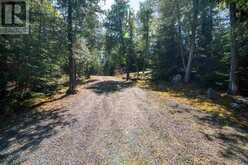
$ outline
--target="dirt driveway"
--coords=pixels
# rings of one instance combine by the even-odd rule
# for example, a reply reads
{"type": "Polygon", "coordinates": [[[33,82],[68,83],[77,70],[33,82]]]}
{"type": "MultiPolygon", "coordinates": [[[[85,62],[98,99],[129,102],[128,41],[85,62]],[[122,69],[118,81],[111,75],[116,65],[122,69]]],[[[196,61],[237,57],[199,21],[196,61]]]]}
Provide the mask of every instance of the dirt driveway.
{"type": "Polygon", "coordinates": [[[80,92],[76,95],[59,99],[46,105],[51,110],[45,110],[34,116],[30,115],[24,116],[23,121],[18,122],[19,124],[11,127],[0,132],[0,164],[91,164],[129,165],[146,164],[152,165],[169,164],[222,164],[239,165],[248,163],[248,157],[247,142],[248,144],[247,132],[230,127],[220,128],[200,119],[209,117],[207,114],[202,114],[188,107],[182,105],[174,107],[172,103],[163,103],[156,101],[156,96],[151,92],[139,88],[130,82],[124,82],[112,77],[94,77],[95,80],[81,87],[80,92]]]}

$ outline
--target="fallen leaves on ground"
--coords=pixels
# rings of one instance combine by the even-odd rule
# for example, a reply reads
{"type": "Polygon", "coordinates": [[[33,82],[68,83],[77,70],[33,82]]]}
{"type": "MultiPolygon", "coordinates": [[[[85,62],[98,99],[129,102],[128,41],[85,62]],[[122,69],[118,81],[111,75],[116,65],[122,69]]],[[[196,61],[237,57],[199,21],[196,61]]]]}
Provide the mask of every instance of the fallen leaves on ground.
{"type": "Polygon", "coordinates": [[[168,88],[164,91],[159,90],[158,87],[154,86],[151,82],[144,80],[140,80],[138,81],[137,82],[137,86],[142,87],[140,88],[150,89],[154,91],[160,98],[161,99],[173,101],[179,104],[191,106],[193,109],[208,113],[210,113],[218,115],[219,117],[226,118],[238,124],[244,125],[248,126],[248,122],[244,117],[243,119],[242,115],[234,111],[236,110],[231,109],[230,105],[231,101],[230,98],[226,97],[223,93],[218,100],[214,100],[208,99],[206,95],[202,94],[203,92],[198,89],[192,89],[192,87],[186,86],[179,89],[168,88]]]}

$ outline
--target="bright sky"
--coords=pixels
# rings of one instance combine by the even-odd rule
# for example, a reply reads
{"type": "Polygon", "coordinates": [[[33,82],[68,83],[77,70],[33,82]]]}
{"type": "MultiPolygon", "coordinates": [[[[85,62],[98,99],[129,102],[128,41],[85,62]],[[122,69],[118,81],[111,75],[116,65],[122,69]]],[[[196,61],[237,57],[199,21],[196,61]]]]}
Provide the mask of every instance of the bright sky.
{"type": "MultiPolygon", "coordinates": [[[[145,0],[130,0],[130,2],[131,8],[132,8],[136,11],[140,10],[139,9],[139,3],[145,0]]],[[[111,8],[111,6],[114,2],[114,0],[106,0],[105,4],[104,2],[102,3],[101,4],[102,9],[106,10],[111,8]]]]}

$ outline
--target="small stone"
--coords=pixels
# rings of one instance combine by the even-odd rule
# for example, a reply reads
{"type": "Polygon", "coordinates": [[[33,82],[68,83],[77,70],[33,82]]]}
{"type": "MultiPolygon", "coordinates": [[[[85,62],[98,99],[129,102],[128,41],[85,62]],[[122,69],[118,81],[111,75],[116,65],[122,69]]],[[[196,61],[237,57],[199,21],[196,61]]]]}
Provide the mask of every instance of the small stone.
{"type": "Polygon", "coordinates": [[[234,109],[240,109],[241,106],[237,103],[231,103],[231,108],[234,109]]]}
{"type": "Polygon", "coordinates": [[[175,85],[179,85],[177,84],[181,83],[182,79],[182,75],[178,74],[174,76],[172,80],[172,84],[175,85]]]}
{"type": "Polygon", "coordinates": [[[178,104],[176,102],[170,101],[166,103],[168,104],[167,105],[172,108],[177,108],[178,106],[178,104]]]}
{"type": "Polygon", "coordinates": [[[214,100],[219,98],[219,96],[217,92],[211,88],[209,88],[207,92],[207,95],[209,99],[213,99],[214,100]]]}
{"type": "Polygon", "coordinates": [[[166,86],[163,84],[161,82],[158,86],[159,90],[166,90],[166,86]]]}

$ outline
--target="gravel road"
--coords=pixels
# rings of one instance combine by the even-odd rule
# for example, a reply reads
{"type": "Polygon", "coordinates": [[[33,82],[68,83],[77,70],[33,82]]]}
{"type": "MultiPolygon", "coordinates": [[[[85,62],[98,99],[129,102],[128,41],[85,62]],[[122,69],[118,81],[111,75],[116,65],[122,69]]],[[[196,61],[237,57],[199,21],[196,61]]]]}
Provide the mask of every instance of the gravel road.
{"type": "Polygon", "coordinates": [[[47,104],[46,107],[52,107],[48,110],[45,110],[34,117],[27,115],[19,124],[0,131],[0,164],[28,164],[32,165],[47,164],[55,164],[76,165],[80,164],[95,165],[102,165],[106,164],[113,165],[131,165],[146,164],[151,165],[170,164],[223,164],[238,165],[248,163],[247,137],[246,133],[239,132],[233,128],[219,128],[208,125],[197,119],[205,115],[188,108],[172,107],[167,104],[163,104],[156,101],[156,97],[153,93],[139,88],[130,82],[121,81],[111,77],[94,77],[95,80],[81,87],[80,92],[76,95],[63,98],[47,104]],[[240,141],[232,141],[228,142],[223,138],[218,138],[221,133],[224,135],[230,134],[241,137],[235,139],[240,141]],[[234,148],[236,143],[244,148],[234,148]],[[183,110],[187,108],[187,112],[183,110]]]}

